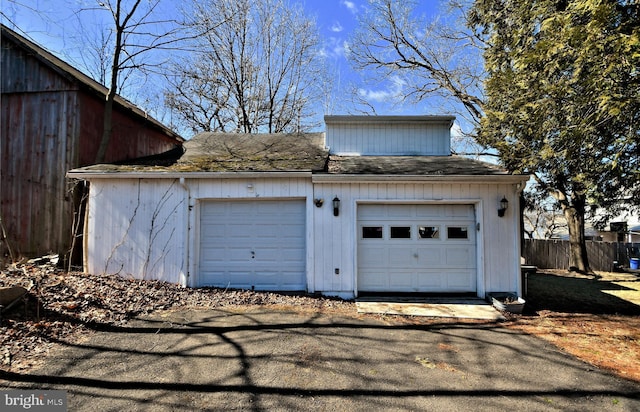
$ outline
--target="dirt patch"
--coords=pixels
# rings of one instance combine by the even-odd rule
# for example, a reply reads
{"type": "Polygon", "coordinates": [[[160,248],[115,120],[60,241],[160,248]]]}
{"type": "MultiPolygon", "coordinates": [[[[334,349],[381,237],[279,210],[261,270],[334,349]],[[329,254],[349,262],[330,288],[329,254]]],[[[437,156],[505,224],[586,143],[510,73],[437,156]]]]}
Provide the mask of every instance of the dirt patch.
{"type": "Polygon", "coordinates": [[[507,326],[536,335],[552,343],[561,349],[589,363],[612,371],[619,375],[640,382],[640,286],[640,279],[636,274],[599,272],[594,277],[563,271],[542,271],[529,277],[529,295],[527,301],[527,312],[522,316],[513,316],[507,326]]]}

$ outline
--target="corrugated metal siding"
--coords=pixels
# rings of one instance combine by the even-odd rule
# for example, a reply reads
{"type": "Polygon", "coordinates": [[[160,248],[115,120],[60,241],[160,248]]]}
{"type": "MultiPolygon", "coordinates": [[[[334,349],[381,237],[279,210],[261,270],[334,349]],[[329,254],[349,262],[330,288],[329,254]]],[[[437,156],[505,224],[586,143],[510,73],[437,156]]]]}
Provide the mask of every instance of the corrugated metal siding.
{"type": "Polygon", "coordinates": [[[519,243],[517,231],[517,215],[514,211],[515,207],[508,210],[504,219],[497,216],[498,202],[505,194],[512,205],[516,205],[518,200],[513,186],[493,184],[442,184],[428,183],[402,184],[398,183],[342,184],[314,184],[314,198],[322,198],[330,204],[320,209],[315,209],[313,231],[315,236],[314,265],[315,281],[314,290],[329,294],[348,295],[355,290],[357,229],[356,224],[356,202],[389,202],[444,203],[448,201],[476,204],[478,219],[482,229],[477,238],[479,244],[478,271],[484,278],[484,284],[477,289],[480,296],[485,291],[517,291],[519,257],[517,252],[519,243]],[[330,202],[337,195],[341,201],[340,216],[334,218],[330,202]],[[340,272],[339,276],[335,274],[336,267],[340,272]]]}
{"type": "Polygon", "coordinates": [[[332,154],[341,155],[351,154],[370,155],[450,155],[450,146],[449,125],[444,123],[426,124],[422,123],[406,124],[362,124],[327,124],[327,144],[332,154]]]}
{"type": "Polygon", "coordinates": [[[88,272],[95,274],[118,274],[139,279],[157,279],[174,283],[186,284],[186,258],[188,207],[187,192],[176,179],[137,179],[103,180],[92,181],[90,191],[87,241],[88,245],[86,253],[88,272]]]}

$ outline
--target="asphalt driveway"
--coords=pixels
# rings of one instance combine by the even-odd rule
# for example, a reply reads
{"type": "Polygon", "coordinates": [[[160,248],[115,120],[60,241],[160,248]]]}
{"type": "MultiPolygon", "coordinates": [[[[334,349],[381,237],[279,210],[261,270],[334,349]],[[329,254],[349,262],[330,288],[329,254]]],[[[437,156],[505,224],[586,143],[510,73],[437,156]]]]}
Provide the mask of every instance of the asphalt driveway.
{"type": "Polygon", "coordinates": [[[371,319],[356,319],[273,311],[247,312],[216,310],[192,310],[161,313],[93,334],[84,342],[72,345],[67,344],[52,353],[45,367],[25,374],[1,374],[10,384],[45,389],[62,389],[68,392],[69,411],[327,410],[346,411],[401,410],[491,410],[640,411],[640,385],[617,378],[562,353],[540,339],[501,327],[499,323],[481,324],[438,324],[426,326],[392,325],[371,319]]]}

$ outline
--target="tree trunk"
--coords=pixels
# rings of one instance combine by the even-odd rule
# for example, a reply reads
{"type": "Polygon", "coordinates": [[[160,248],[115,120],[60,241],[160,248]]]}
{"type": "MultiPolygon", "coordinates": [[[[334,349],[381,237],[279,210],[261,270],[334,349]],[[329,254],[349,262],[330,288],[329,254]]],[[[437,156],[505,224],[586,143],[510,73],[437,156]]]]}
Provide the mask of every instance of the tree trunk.
{"type": "Polygon", "coordinates": [[[588,260],[584,230],[585,230],[585,221],[584,217],[586,200],[583,195],[577,195],[573,194],[571,203],[567,205],[563,205],[563,212],[568,225],[569,235],[569,269],[581,273],[590,273],[591,271],[588,260]]]}
{"type": "Polygon", "coordinates": [[[105,105],[103,115],[103,131],[99,147],[96,156],[96,163],[103,163],[105,160],[108,147],[111,139],[112,133],[113,104],[114,99],[109,97],[111,93],[110,93],[105,101],[105,105]]]}
{"type": "Polygon", "coordinates": [[[115,37],[114,52],[112,58],[109,89],[105,98],[105,102],[103,120],[103,132],[96,156],[96,163],[102,163],[105,161],[107,152],[112,135],[113,130],[113,109],[115,97],[116,97],[119,73],[121,69],[120,56],[123,50],[123,34],[128,21],[132,17],[141,1],[137,0],[130,11],[121,22],[121,5],[122,0],[117,0],[115,10],[111,10],[114,19],[115,27],[115,37]]]}
{"type": "Polygon", "coordinates": [[[113,107],[116,94],[119,70],[120,70],[120,55],[122,47],[122,31],[119,26],[117,26],[116,41],[114,52],[109,89],[105,99],[104,113],[103,118],[103,133],[97,153],[96,158],[96,163],[102,163],[105,161],[106,155],[112,135],[113,130],[113,107]]]}

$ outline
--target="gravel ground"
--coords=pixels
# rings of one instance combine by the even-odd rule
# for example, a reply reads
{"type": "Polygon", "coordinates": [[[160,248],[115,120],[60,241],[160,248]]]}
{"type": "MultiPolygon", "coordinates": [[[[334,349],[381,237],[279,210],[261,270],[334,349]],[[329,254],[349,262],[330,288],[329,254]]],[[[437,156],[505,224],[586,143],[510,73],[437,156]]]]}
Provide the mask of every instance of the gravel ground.
{"type": "Polygon", "coordinates": [[[28,370],[42,360],[53,344],[58,341],[78,339],[105,325],[120,325],[137,316],[160,310],[195,307],[205,309],[250,305],[307,311],[356,314],[354,302],[317,296],[209,288],[185,288],[178,285],[148,280],[137,280],[114,275],[92,275],[62,271],[46,258],[10,265],[0,272],[0,286],[21,286],[29,290],[24,299],[2,313],[0,324],[0,370],[28,370]]]}

